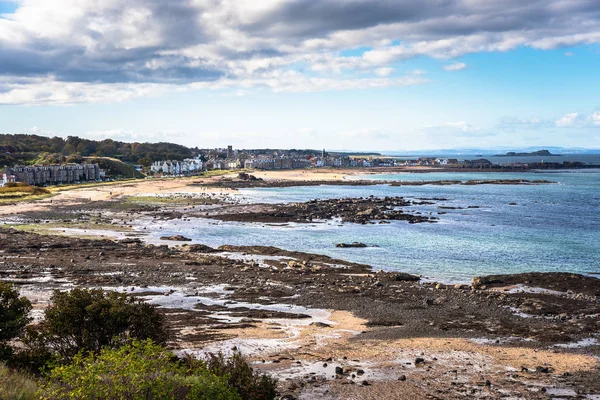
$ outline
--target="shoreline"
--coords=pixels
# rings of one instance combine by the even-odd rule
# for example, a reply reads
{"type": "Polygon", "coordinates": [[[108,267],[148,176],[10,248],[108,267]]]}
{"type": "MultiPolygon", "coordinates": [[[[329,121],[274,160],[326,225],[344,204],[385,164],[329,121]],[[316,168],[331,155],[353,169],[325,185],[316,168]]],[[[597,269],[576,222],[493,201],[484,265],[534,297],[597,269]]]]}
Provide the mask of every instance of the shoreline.
{"type": "MultiPolygon", "coordinates": [[[[348,215],[352,220],[364,211],[366,225],[388,207],[408,203],[404,198],[330,200],[314,203],[316,208],[307,213],[285,205],[243,204],[243,194],[233,188],[193,186],[198,179],[129,182],[107,188],[76,188],[45,202],[23,203],[22,208],[0,207],[4,222],[29,224],[21,227],[44,235],[0,227],[0,279],[15,283],[34,303],[36,318],[40,318],[52,289],[67,290],[76,286],[125,291],[161,308],[173,336],[169,344],[172,350],[197,354],[241,348],[256,368],[282,378],[280,390],[291,398],[447,398],[496,398],[509,395],[515,398],[545,399],[554,389],[589,394],[600,393],[600,384],[596,378],[600,370],[600,282],[597,277],[566,273],[529,273],[479,277],[470,283],[449,283],[396,271],[378,271],[370,265],[327,256],[264,246],[221,246],[215,249],[177,236],[151,243],[143,227],[163,221],[177,221],[229,211],[233,216],[252,211],[297,219],[348,215]],[[97,237],[111,231],[115,238],[97,237]]],[[[338,171],[325,174],[289,176],[292,185],[308,182],[340,182],[338,171]]],[[[208,179],[202,183],[217,185],[237,177],[233,174],[208,179]]],[[[276,183],[281,173],[267,175],[276,183]]]]}
{"type": "Polygon", "coordinates": [[[117,241],[38,235],[0,228],[0,239],[6,246],[0,250],[1,279],[17,283],[31,298],[40,317],[49,290],[83,286],[125,291],[159,306],[169,323],[174,338],[168,343],[172,349],[195,354],[238,347],[245,352],[254,366],[283,378],[281,391],[294,396],[324,388],[331,392],[346,393],[348,383],[353,382],[356,395],[377,392],[392,385],[397,393],[408,395],[408,389],[417,391],[416,398],[423,398],[441,389],[448,399],[459,395],[462,390],[475,390],[476,397],[494,397],[507,392],[518,398],[531,393],[531,387],[570,388],[595,393],[594,377],[600,367],[597,337],[600,289],[597,279],[566,273],[528,274],[482,277],[471,284],[444,285],[438,282],[427,282],[409,274],[374,271],[368,266],[316,255],[258,246],[244,247],[225,246],[216,250],[241,255],[236,259],[225,257],[205,246],[191,245],[172,246],[143,244],[138,238],[117,241]],[[507,368],[516,370],[520,378],[504,379],[507,368]],[[454,368],[461,370],[459,385],[452,384],[454,368]],[[343,374],[336,379],[330,375],[333,367],[342,368],[343,374]],[[492,382],[492,386],[478,386],[482,376],[492,382]]]}

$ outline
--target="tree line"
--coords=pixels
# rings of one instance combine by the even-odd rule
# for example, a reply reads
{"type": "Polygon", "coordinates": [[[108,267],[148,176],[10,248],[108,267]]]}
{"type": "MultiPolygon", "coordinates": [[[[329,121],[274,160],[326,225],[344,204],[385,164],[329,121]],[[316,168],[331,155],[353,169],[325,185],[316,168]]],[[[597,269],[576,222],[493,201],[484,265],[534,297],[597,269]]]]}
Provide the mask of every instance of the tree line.
{"type": "Polygon", "coordinates": [[[113,157],[129,163],[135,163],[147,166],[154,161],[173,159],[179,160],[193,156],[193,150],[185,146],[167,142],[153,143],[130,143],[106,139],[99,141],[70,136],[66,138],[56,137],[51,138],[37,135],[17,134],[0,134],[0,164],[31,163],[39,161],[40,155],[44,154],[44,159],[51,160],[63,160],[69,158],[96,156],[97,157],[113,157]]]}

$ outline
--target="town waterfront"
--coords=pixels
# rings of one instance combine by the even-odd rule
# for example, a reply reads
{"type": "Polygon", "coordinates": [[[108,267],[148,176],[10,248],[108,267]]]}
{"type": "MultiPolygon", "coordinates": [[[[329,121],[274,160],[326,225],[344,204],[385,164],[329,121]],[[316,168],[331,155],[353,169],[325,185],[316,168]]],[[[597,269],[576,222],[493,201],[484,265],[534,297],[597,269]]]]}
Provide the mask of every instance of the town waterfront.
{"type": "MultiPolygon", "coordinates": [[[[283,188],[240,189],[244,201],[256,203],[283,203],[332,198],[378,196],[403,196],[409,198],[440,198],[447,199],[428,206],[419,206],[419,211],[440,218],[438,223],[409,224],[403,221],[394,221],[390,224],[361,225],[336,221],[324,221],[319,223],[274,225],[258,223],[220,222],[199,219],[166,221],[152,226],[154,240],[167,233],[180,234],[193,238],[193,242],[216,246],[227,244],[236,245],[268,245],[287,249],[321,254],[371,265],[377,269],[404,271],[447,281],[469,281],[474,275],[517,273],[531,271],[547,272],[564,271],[591,274],[600,273],[600,213],[600,170],[533,173],[502,173],[502,179],[544,179],[558,183],[543,185],[461,185],[442,186],[434,185],[393,187],[388,185],[364,186],[303,186],[283,188]],[[367,243],[369,248],[337,249],[334,244],[355,241],[367,243]]],[[[462,180],[497,179],[498,173],[451,173],[437,172],[422,174],[404,173],[360,176],[361,179],[411,181],[462,180]]]]}

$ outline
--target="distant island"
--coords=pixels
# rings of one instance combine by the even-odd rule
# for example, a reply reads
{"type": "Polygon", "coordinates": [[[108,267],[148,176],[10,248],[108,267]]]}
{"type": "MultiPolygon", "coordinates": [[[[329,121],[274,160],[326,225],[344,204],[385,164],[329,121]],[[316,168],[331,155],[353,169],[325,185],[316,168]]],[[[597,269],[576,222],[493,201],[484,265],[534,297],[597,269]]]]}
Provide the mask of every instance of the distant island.
{"type": "Polygon", "coordinates": [[[494,155],[497,157],[514,157],[535,156],[559,156],[561,155],[551,153],[547,150],[538,150],[540,151],[528,152],[507,152],[506,154],[502,154],[494,155]]]}

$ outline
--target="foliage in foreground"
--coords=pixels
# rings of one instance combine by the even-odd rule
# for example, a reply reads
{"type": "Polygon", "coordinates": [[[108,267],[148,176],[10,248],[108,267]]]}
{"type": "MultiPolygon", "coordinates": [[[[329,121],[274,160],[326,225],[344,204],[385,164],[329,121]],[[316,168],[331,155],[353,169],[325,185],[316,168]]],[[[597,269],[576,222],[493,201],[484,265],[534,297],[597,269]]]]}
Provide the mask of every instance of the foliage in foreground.
{"type": "Polygon", "coordinates": [[[17,371],[11,370],[0,364],[0,400],[32,400],[37,399],[36,392],[38,390],[38,386],[35,381],[26,375],[17,371]]]}
{"type": "Polygon", "coordinates": [[[36,327],[31,327],[23,339],[28,349],[17,356],[17,363],[37,372],[48,362],[57,361],[61,363],[70,362],[74,356],[81,351],[99,353],[104,347],[117,348],[124,344],[130,343],[133,339],[150,339],[159,344],[164,343],[167,337],[163,316],[157,312],[156,307],[122,293],[104,291],[100,289],[81,289],[77,288],[67,292],[55,291],[51,298],[51,303],[45,311],[45,320],[36,327]]]}
{"type": "MultiPolygon", "coordinates": [[[[40,380],[42,389],[34,396],[37,384],[25,375],[8,370],[0,365],[0,400],[41,398],[48,399],[214,399],[273,400],[277,395],[277,380],[254,370],[238,352],[228,359],[221,354],[211,355],[205,362],[189,357],[181,360],[161,346],[167,338],[163,319],[155,307],[121,293],[99,290],[75,289],[69,292],[54,292],[50,306],[46,309],[44,322],[28,329],[27,334],[20,338],[28,348],[10,357],[10,365],[36,374],[46,371],[40,380]],[[15,382],[20,389],[14,387],[15,382]]],[[[32,306],[27,299],[19,296],[17,291],[10,285],[0,283],[0,332],[5,341],[17,337],[29,321],[28,314],[32,306]]]]}
{"type": "Polygon", "coordinates": [[[8,359],[12,352],[11,348],[7,344],[7,342],[19,336],[30,320],[28,316],[32,306],[28,299],[24,297],[20,297],[18,292],[11,284],[0,282],[0,360],[8,359]]]}
{"type": "Polygon", "coordinates": [[[47,383],[43,384],[40,394],[41,399],[129,399],[133,400],[154,399],[233,400],[241,398],[234,389],[227,385],[227,380],[212,373],[200,361],[174,362],[172,354],[149,341],[135,341],[118,349],[103,349],[97,357],[90,353],[86,355],[81,354],[76,355],[72,364],[55,368],[49,374],[47,383]]]}
{"type": "Polygon", "coordinates": [[[274,378],[253,369],[247,362],[239,352],[235,352],[230,358],[226,358],[222,353],[216,354],[211,354],[208,359],[208,369],[217,376],[226,376],[230,386],[234,387],[243,399],[262,400],[267,400],[274,399],[277,394],[277,380],[274,378]]]}

